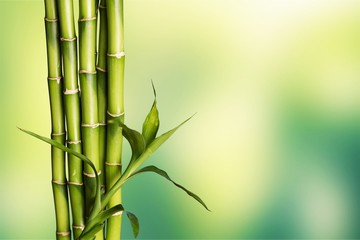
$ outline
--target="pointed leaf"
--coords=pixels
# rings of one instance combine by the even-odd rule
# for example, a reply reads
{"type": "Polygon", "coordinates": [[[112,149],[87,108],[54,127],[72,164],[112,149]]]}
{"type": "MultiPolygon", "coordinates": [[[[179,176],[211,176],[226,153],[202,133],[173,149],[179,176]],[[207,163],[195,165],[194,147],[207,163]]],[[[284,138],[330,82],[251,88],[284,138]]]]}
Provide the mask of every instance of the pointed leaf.
{"type": "MultiPolygon", "coordinates": [[[[123,212],[124,210],[123,206],[120,204],[117,205],[109,209],[105,210],[101,212],[95,217],[93,219],[89,220],[84,229],[81,235],[87,235],[89,231],[93,233],[95,231],[92,229],[96,228],[97,229],[97,226],[102,225],[104,222],[106,220],[114,214],[119,212],[123,212]]],[[[95,235],[97,232],[94,233],[94,234],[95,235]]],[[[99,231],[102,229],[97,230],[99,231]]]]}
{"type": "Polygon", "coordinates": [[[129,178],[133,177],[136,175],[147,172],[153,172],[163,177],[171,182],[177,187],[181,189],[186,192],[186,193],[197,201],[202,205],[209,211],[210,211],[209,209],[201,198],[181,185],[172,180],[169,176],[164,170],[160,169],[155,166],[149,166],[145,167],[132,174],[129,178]]]}
{"type": "Polygon", "coordinates": [[[142,133],[142,134],[144,137],[147,146],[148,145],[155,139],[155,138],[158,131],[160,122],[159,121],[159,113],[156,106],[156,91],[152,81],[152,85],[154,93],[154,97],[155,97],[152,107],[145,120],[143,124],[142,133]]]}
{"type": "MultiPolygon", "coordinates": [[[[107,205],[111,198],[116,192],[117,190],[121,188],[126,181],[127,181],[129,176],[136,171],[137,168],[146,160],[150,157],[152,153],[156,151],[165,141],[171,137],[171,135],[175,133],[175,131],[192,118],[194,116],[191,116],[176,127],[158,137],[148,146],[146,148],[142,153],[137,159],[133,159],[127,167],[122,175],[108,191],[108,192],[103,195],[101,202],[101,206],[103,207],[107,205]]],[[[120,122],[119,124],[124,127],[126,126],[124,124],[120,122]]]]}
{"type": "Polygon", "coordinates": [[[184,121],[176,127],[169,131],[163,134],[156,138],[147,146],[145,150],[138,158],[135,162],[132,167],[133,171],[137,169],[142,163],[150,157],[152,153],[156,151],[159,147],[171,137],[176,131],[177,130],[194,116],[194,115],[184,121]]]}
{"type": "Polygon", "coordinates": [[[90,230],[85,233],[84,232],[79,236],[79,240],[94,240],[95,238],[96,233],[97,233],[104,228],[104,224],[98,224],[96,225],[90,230]]]}
{"type": "Polygon", "coordinates": [[[133,213],[126,211],[127,216],[131,223],[132,228],[133,232],[135,238],[137,238],[139,231],[139,223],[138,219],[133,213]]]}
{"type": "Polygon", "coordinates": [[[99,179],[96,168],[95,167],[91,160],[84,155],[73,150],[52,139],[44,137],[27,130],[20,128],[18,129],[34,137],[52,145],[53,146],[71,154],[77,157],[83,161],[91,167],[95,174],[96,178],[96,196],[93,211],[98,212],[101,210],[101,204],[100,200],[101,200],[99,179]]]}

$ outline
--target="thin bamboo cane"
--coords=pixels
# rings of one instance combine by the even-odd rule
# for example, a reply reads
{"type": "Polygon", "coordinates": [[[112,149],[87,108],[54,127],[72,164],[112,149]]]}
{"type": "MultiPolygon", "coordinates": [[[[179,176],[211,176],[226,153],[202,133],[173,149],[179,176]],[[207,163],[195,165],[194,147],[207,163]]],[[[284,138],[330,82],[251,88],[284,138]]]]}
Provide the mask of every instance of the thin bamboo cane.
{"type": "MultiPolygon", "coordinates": [[[[65,117],[63,107],[63,101],[62,94],[63,86],[62,79],[60,42],[58,37],[59,33],[57,12],[55,0],[45,0],[45,22],[48,65],[48,84],[50,103],[51,115],[52,131],[51,138],[56,141],[62,144],[65,144],[65,117]]],[[[64,152],[54,147],[51,147],[52,171],[52,182],[56,219],[56,238],[63,240],[71,240],[70,230],[69,211],[66,179],[65,156],[64,152]]]]}
{"type": "MultiPolygon", "coordinates": [[[[95,0],[84,0],[79,2],[79,46],[80,62],[79,67],[80,81],[80,85],[82,92],[81,96],[82,118],[83,152],[94,164],[100,176],[99,149],[99,130],[98,111],[97,88],[96,65],[96,20],[97,4],[95,0]]],[[[95,174],[90,166],[85,165],[84,169],[85,181],[85,193],[86,197],[85,202],[86,216],[89,217],[92,206],[95,200],[96,192],[96,183],[95,174]]],[[[96,239],[103,239],[103,231],[101,231],[96,235],[96,239]]]]}
{"type": "MultiPolygon", "coordinates": [[[[73,1],[71,0],[57,0],[59,16],[63,56],[64,82],[65,89],[64,93],[68,138],[67,143],[70,148],[80,153],[82,152],[81,140],[80,101],[79,96],[77,64],[77,41],[75,30],[74,20],[73,1]]],[[[82,171],[82,164],[81,160],[70,154],[68,155],[69,167],[69,186],[73,223],[74,238],[76,239],[81,233],[84,227],[85,222],[84,217],[84,196],[82,171]]]]}
{"type": "MultiPolygon", "coordinates": [[[[100,9],[100,19],[99,40],[97,72],[98,99],[98,106],[99,116],[98,114],[99,122],[99,151],[100,159],[99,170],[104,172],[105,161],[106,155],[106,122],[107,100],[107,23],[106,4],[106,0],[101,0],[98,9],[100,9]]],[[[105,174],[101,174],[100,177],[101,184],[103,190],[105,187],[105,174]]]]}
{"type": "MultiPolygon", "coordinates": [[[[108,115],[108,119],[120,119],[124,122],[124,95],[123,95],[125,55],[124,50],[124,35],[123,12],[123,0],[107,0],[108,37],[108,115]]],[[[109,121],[107,128],[107,136],[106,169],[106,187],[108,191],[111,187],[121,175],[122,134],[122,129],[113,121],[111,124],[109,121]]],[[[107,240],[116,240],[120,239],[121,233],[122,216],[120,215],[109,217],[107,229],[107,240]]],[[[112,207],[122,202],[121,189],[110,199],[108,207],[112,207]]]]}

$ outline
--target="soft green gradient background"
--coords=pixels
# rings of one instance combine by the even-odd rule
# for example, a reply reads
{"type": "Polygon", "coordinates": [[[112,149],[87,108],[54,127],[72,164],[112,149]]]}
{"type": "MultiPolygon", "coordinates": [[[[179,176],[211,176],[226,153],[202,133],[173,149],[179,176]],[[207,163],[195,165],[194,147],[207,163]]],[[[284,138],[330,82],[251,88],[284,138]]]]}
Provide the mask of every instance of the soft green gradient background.
{"type": "MultiPolygon", "coordinates": [[[[360,173],[360,0],[126,0],[126,122],[139,130],[153,99],[150,81],[152,78],[157,88],[162,131],[169,129],[197,111],[196,116],[178,132],[147,162],[165,168],[173,178],[201,196],[213,211],[209,213],[185,194],[157,176],[144,175],[128,184],[124,190],[124,205],[141,219],[140,238],[214,238],[360,238],[360,191],[359,187],[360,173]]],[[[42,1],[2,1],[0,5],[0,195],[0,239],[18,238],[49,239],[54,238],[54,218],[50,179],[49,146],[20,132],[17,125],[44,135],[50,132],[49,108],[47,95],[45,41],[42,1]]],[[[131,238],[129,223],[125,223],[124,237],[131,238]]]]}

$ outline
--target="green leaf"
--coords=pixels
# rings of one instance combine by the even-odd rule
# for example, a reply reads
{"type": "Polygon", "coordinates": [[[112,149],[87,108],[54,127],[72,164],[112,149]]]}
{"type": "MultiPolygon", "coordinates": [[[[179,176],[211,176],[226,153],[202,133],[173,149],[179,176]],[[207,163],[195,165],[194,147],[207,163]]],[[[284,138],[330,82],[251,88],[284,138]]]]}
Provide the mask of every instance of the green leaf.
{"type": "Polygon", "coordinates": [[[152,153],[153,153],[165,142],[183,125],[193,117],[194,115],[184,121],[176,127],[165,133],[156,138],[147,146],[145,150],[138,158],[135,162],[134,166],[130,166],[135,170],[146,160],[150,157],[152,153]]]}
{"type": "Polygon", "coordinates": [[[98,226],[103,224],[105,220],[106,220],[114,214],[119,212],[123,212],[124,210],[123,206],[120,204],[117,205],[109,209],[105,210],[101,212],[94,218],[88,221],[80,237],[90,235],[89,231],[90,233],[94,235],[99,231],[102,230],[98,228],[98,226]],[[93,228],[98,229],[96,232],[93,228]]]}
{"type": "Polygon", "coordinates": [[[104,228],[104,224],[99,224],[95,226],[90,230],[84,234],[84,232],[79,236],[79,240],[94,240],[95,238],[95,234],[104,228]]]}
{"type": "Polygon", "coordinates": [[[34,137],[52,145],[53,146],[71,154],[77,157],[83,161],[91,167],[94,172],[96,176],[96,196],[94,205],[93,212],[100,212],[101,208],[101,203],[100,186],[99,179],[96,168],[95,167],[91,160],[84,155],[73,150],[67,147],[56,141],[39,135],[27,130],[21,128],[17,128],[20,130],[34,137]]]}
{"type": "Polygon", "coordinates": [[[133,213],[126,211],[127,216],[130,221],[132,227],[133,233],[135,238],[137,238],[139,231],[139,223],[138,219],[133,213]]]}
{"type": "MultiPolygon", "coordinates": [[[[146,147],[145,151],[142,152],[141,155],[136,158],[132,158],[132,159],[122,175],[108,191],[108,192],[103,195],[101,202],[101,204],[103,207],[107,205],[111,198],[116,192],[117,190],[121,188],[128,179],[129,176],[146,160],[150,157],[152,153],[156,151],[163,143],[171,137],[171,135],[175,133],[175,131],[192,118],[194,116],[191,116],[176,127],[169,131],[156,138],[150,145],[146,147]]],[[[139,139],[135,140],[135,136],[131,136],[132,141],[133,142],[129,143],[134,145],[133,151],[136,151],[136,155],[141,152],[138,147],[136,142],[142,143],[138,140],[141,138],[139,137],[135,130],[132,130],[126,127],[123,123],[119,122],[119,124],[123,127],[124,133],[128,132],[134,135],[137,135],[139,139]]],[[[142,149],[143,144],[140,148],[142,149]]],[[[125,135],[129,137],[128,135],[124,134],[125,135]]],[[[133,155],[134,157],[134,152],[133,155]]]]}
{"type": "Polygon", "coordinates": [[[209,211],[211,211],[210,210],[201,198],[181,185],[172,180],[169,176],[164,170],[160,169],[155,166],[147,166],[137,171],[131,175],[130,175],[128,179],[142,173],[148,172],[152,172],[156,173],[161,176],[173,183],[175,186],[181,189],[186,192],[186,193],[197,201],[202,205],[209,211]]]}
{"type": "Polygon", "coordinates": [[[144,137],[147,146],[148,145],[155,139],[159,128],[160,121],[159,123],[159,113],[156,106],[156,91],[152,81],[152,85],[154,93],[154,97],[155,97],[152,107],[145,120],[143,124],[142,133],[142,134],[144,137]]]}
{"type": "Polygon", "coordinates": [[[132,151],[132,156],[130,162],[136,159],[144,152],[145,148],[145,142],[144,138],[140,133],[135,130],[128,128],[125,124],[120,121],[118,121],[119,126],[122,127],[123,131],[123,135],[128,141],[131,147],[132,151]]]}

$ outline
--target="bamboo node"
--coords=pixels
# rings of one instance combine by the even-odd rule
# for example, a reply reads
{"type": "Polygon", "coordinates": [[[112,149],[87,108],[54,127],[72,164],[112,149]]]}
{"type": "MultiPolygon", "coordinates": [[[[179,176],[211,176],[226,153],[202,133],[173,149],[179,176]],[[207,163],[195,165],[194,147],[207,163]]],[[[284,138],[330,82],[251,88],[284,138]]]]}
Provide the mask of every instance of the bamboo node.
{"type": "Polygon", "coordinates": [[[84,225],[80,225],[76,226],[78,225],[73,225],[72,227],[73,229],[77,229],[84,230],[85,226],[84,225]]]}
{"type": "Polygon", "coordinates": [[[56,235],[65,236],[66,236],[70,235],[70,231],[65,231],[67,232],[56,232],[56,235]]]}
{"type": "Polygon", "coordinates": [[[125,114],[126,113],[122,112],[118,114],[113,114],[108,111],[107,110],[107,114],[110,116],[116,118],[114,117],[119,117],[125,114]]]}
{"type": "Polygon", "coordinates": [[[79,91],[78,87],[77,89],[65,89],[64,94],[67,95],[77,94],[79,91]]]}
{"type": "Polygon", "coordinates": [[[106,73],[108,71],[104,69],[99,67],[96,67],[96,68],[98,71],[106,73]]]}
{"type": "Polygon", "coordinates": [[[105,162],[105,165],[110,166],[116,166],[120,167],[123,165],[121,163],[107,162],[105,162]]]}
{"type": "Polygon", "coordinates": [[[115,54],[110,53],[107,53],[107,56],[112,57],[116,57],[117,59],[121,59],[120,58],[125,56],[125,52],[117,52],[119,53],[113,53],[115,54]]]}
{"type": "Polygon", "coordinates": [[[47,22],[56,22],[59,20],[57,18],[53,19],[50,19],[45,17],[44,20],[47,22]]]}
{"type": "MultiPolygon", "coordinates": [[[[96,176],[96,174],[94,173],[89,173],[83,172],[84,175],[90,178],[95,178],[96,176]]],[[[98,176],[101,175],[101,169],[97,174],[98,176]]]]}
{"type": "Polygon", "coordinates": [[[79,183],[80,182],[74,182],[68,181],[67,184],[70,185],[82,186],[83,184],[83,182],[79,183]]]}
{"type": "Polygon", "coordinates": [[[82,18],[77,21],[82,22],[96,20],[97,19],[96,15],[95,17],[83,18],[82,18]]]}
{"type": "Polygon", "coordinates": [[[52,180],[53,185],[54,184],[61,185],[66,185],[66,182],[64,182],[56,180],[52,180]]]}
{"type": "Polygon", "coordinates": [[[81,140],[76,140],[78,141],[67,141],[68,144],[78,144],[82,142],[81,140]]]}
{"type": "Polygon", "coordinates": [[[57,84],[59,84],[62,79],[62,77],[60,76],[58,77],[48,77],[47,79],[50,81],[57,81],[57,84]]]}
{"type": "Polygon", "coordinates": [[[77,38],[76,37],[70,38],[65,38],[61,37],[60,40],[61,41],[68,41],[69,42],[77,40],[77,38]]]}
{"type": "Polygon", "coordinates": [[[61,136],[66,134],[66,132],[61,132],[63,133],[51,133],[51,136],[61,136]]]}
{"type": "Polygon", "coordinates": [[[95,123],[91,124],[82,123],[81,126],[83,127],[87,127],[96,128],[100,126],[100,124],[99,123],[95,123]]]}
{"type": "Polygon", "coordinates": [[[79,69],[79,74],[96,74],[96,71],[81,70],[80,70],[79,69]]]}
{"type": "Polygon", "coordinates": [[[123,211],[120,211],[115,213],[111,216],[117,216],[122,215],[123,211]]]}
{"type": "Polygon", "coordinates": [[[107,7],[100,4],[99,4],[98,8],[101,9],[106,9],[107,7]]]}
{"type": "Polygon", "coordinates": [[[108,124],[104,123],[98,123],[99,126],[106,126],[108,124]]]}

